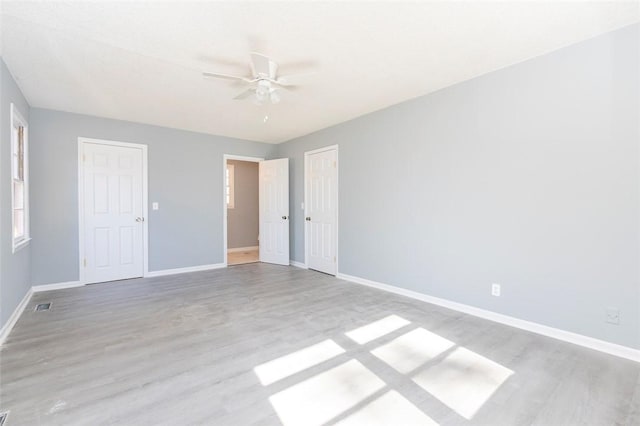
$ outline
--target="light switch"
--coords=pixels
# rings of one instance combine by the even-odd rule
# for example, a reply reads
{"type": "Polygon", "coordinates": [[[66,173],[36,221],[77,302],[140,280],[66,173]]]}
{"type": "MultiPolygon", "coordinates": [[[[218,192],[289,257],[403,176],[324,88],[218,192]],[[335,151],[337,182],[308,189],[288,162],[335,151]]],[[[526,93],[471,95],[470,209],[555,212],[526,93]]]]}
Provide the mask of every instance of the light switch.
{"type": "Polygon", "coordinates": [[[159,208],[159,203],[157,202],[153,202],[152,205],[152,210],[158,210],[159,208]]]}

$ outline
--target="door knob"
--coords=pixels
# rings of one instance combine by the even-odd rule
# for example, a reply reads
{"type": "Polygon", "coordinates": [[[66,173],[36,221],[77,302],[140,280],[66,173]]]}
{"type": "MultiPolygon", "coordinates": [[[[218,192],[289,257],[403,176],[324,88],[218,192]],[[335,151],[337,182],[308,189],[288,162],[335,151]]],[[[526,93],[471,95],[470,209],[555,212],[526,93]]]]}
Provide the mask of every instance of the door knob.
{"type": "Polygon", "coordinates": [[[305,220],[307,221],[311,221],[311,217],[306,217],[305,220]]]}
{"type": "Polygon", "coordinates": [[[289,217],[286,216],[282,216],[282,219],[285,220],[289,217]]]}
{"type": "Polygon", "coordinates": [[[144,218],[142,217],[138,217],[134,220],[136,220],[136,222],[144,222],[144,218]]]}

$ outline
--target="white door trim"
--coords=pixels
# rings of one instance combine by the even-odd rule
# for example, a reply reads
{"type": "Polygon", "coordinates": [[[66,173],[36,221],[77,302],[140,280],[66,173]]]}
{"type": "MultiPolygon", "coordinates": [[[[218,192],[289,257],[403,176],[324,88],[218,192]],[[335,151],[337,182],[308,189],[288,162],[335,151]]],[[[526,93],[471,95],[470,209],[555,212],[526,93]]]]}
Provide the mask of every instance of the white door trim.
{"type": "Polygon", "coordinates": [[[308,269],[309,238],[308,234],[309,228],[305,219],[307,216],[308,196],[309,197],[308,191],[309,169],[309,156],[315,154],[326,151],[332,150],[336,150],[336,232],[336,236],[335,240],[336,244],[336,277],[339,272],[339,145],[337,144],[305,152],[304,157],[304,210],[303,220],[305,244],[305,260],[304,265],[299,265],[308,269]]]}
{"type": "Polygon", "coordinates": [[[227,248],[228,242],[227,227],[228,221],[227,217],[228,211],[226,204],[226,170],[227,160],[245,161],[258,163],[265,160],[263,158],[225,154],[223,155],[222,176],[222,198],[223,220],[223,264],[225,268],[229,265],[227,259],[228,255],[227,248]]]}
{"type": "Polygon", "coordinates": [[[144,222],[143,223],[143,276],[145,277],[149,275],[148,262],[148,167],[147,144],[142,144],[132,143],[98,139],[83,137],[78,137],[78,205],[79,239],[79,256],[78,260],[79,280],[80,285],[86,284],[85,274],[83,265],[85,248],[84,245],[85,238],[84,202],[84,173],[83,160],[84,144],[88,143],[106,145],[118,147],[133,148],[142,150],[142,186],[143,198],[142,202],[144,222]]]}

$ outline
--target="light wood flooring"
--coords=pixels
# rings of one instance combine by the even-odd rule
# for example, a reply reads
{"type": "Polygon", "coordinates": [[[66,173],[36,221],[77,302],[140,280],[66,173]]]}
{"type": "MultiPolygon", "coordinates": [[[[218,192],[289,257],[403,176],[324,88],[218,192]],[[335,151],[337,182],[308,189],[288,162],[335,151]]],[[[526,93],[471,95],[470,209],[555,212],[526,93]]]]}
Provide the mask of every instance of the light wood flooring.
{"type": "Polygon", "coordinates": [[[219,270],[94,285],[35,294],[0,351],[0,411],[10,410],[6,425],[343,425],[408,424],[477,425],[640,425],[640,364],[399,296],[342,281],[331,276],[297,268],[257,263],[219,270]],[[51,312],[33,312],[35,304],[45,302],[53,303],[51,312]]]}
{"type": "Polygon", "coordinates": [[[246,250],[248,251],[236,252],[231,252],[227,254],[227,262],[228,266],[251,263],[259,262],[259,250],[246,250]]]}

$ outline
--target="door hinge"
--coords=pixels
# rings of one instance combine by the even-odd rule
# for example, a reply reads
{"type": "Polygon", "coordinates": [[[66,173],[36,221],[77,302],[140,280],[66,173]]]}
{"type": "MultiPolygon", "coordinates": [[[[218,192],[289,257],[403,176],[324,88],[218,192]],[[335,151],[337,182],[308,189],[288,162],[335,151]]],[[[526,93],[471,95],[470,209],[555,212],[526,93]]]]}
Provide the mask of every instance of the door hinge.
{"type": "Polygon", "coordinates": [[[337,167],[337,163],[334,159],[333,166],[335,169],[337,167]]]}
{"type": "Polygon", "coordinates": [[[83,260],[83,266],[86,267],[87,265],[87,260],[85,257],[83,260]]]}
{"type": "Polygon", "coordinates": [[[336,257],[335,255],[333,259],[334,263],[336,262],[336,257]]]}
{"type": "Polygon", "coordinates": [[[85,162],[86,162],[86,156],[84,153],[82,156],[82,161],[85,162]]]}

